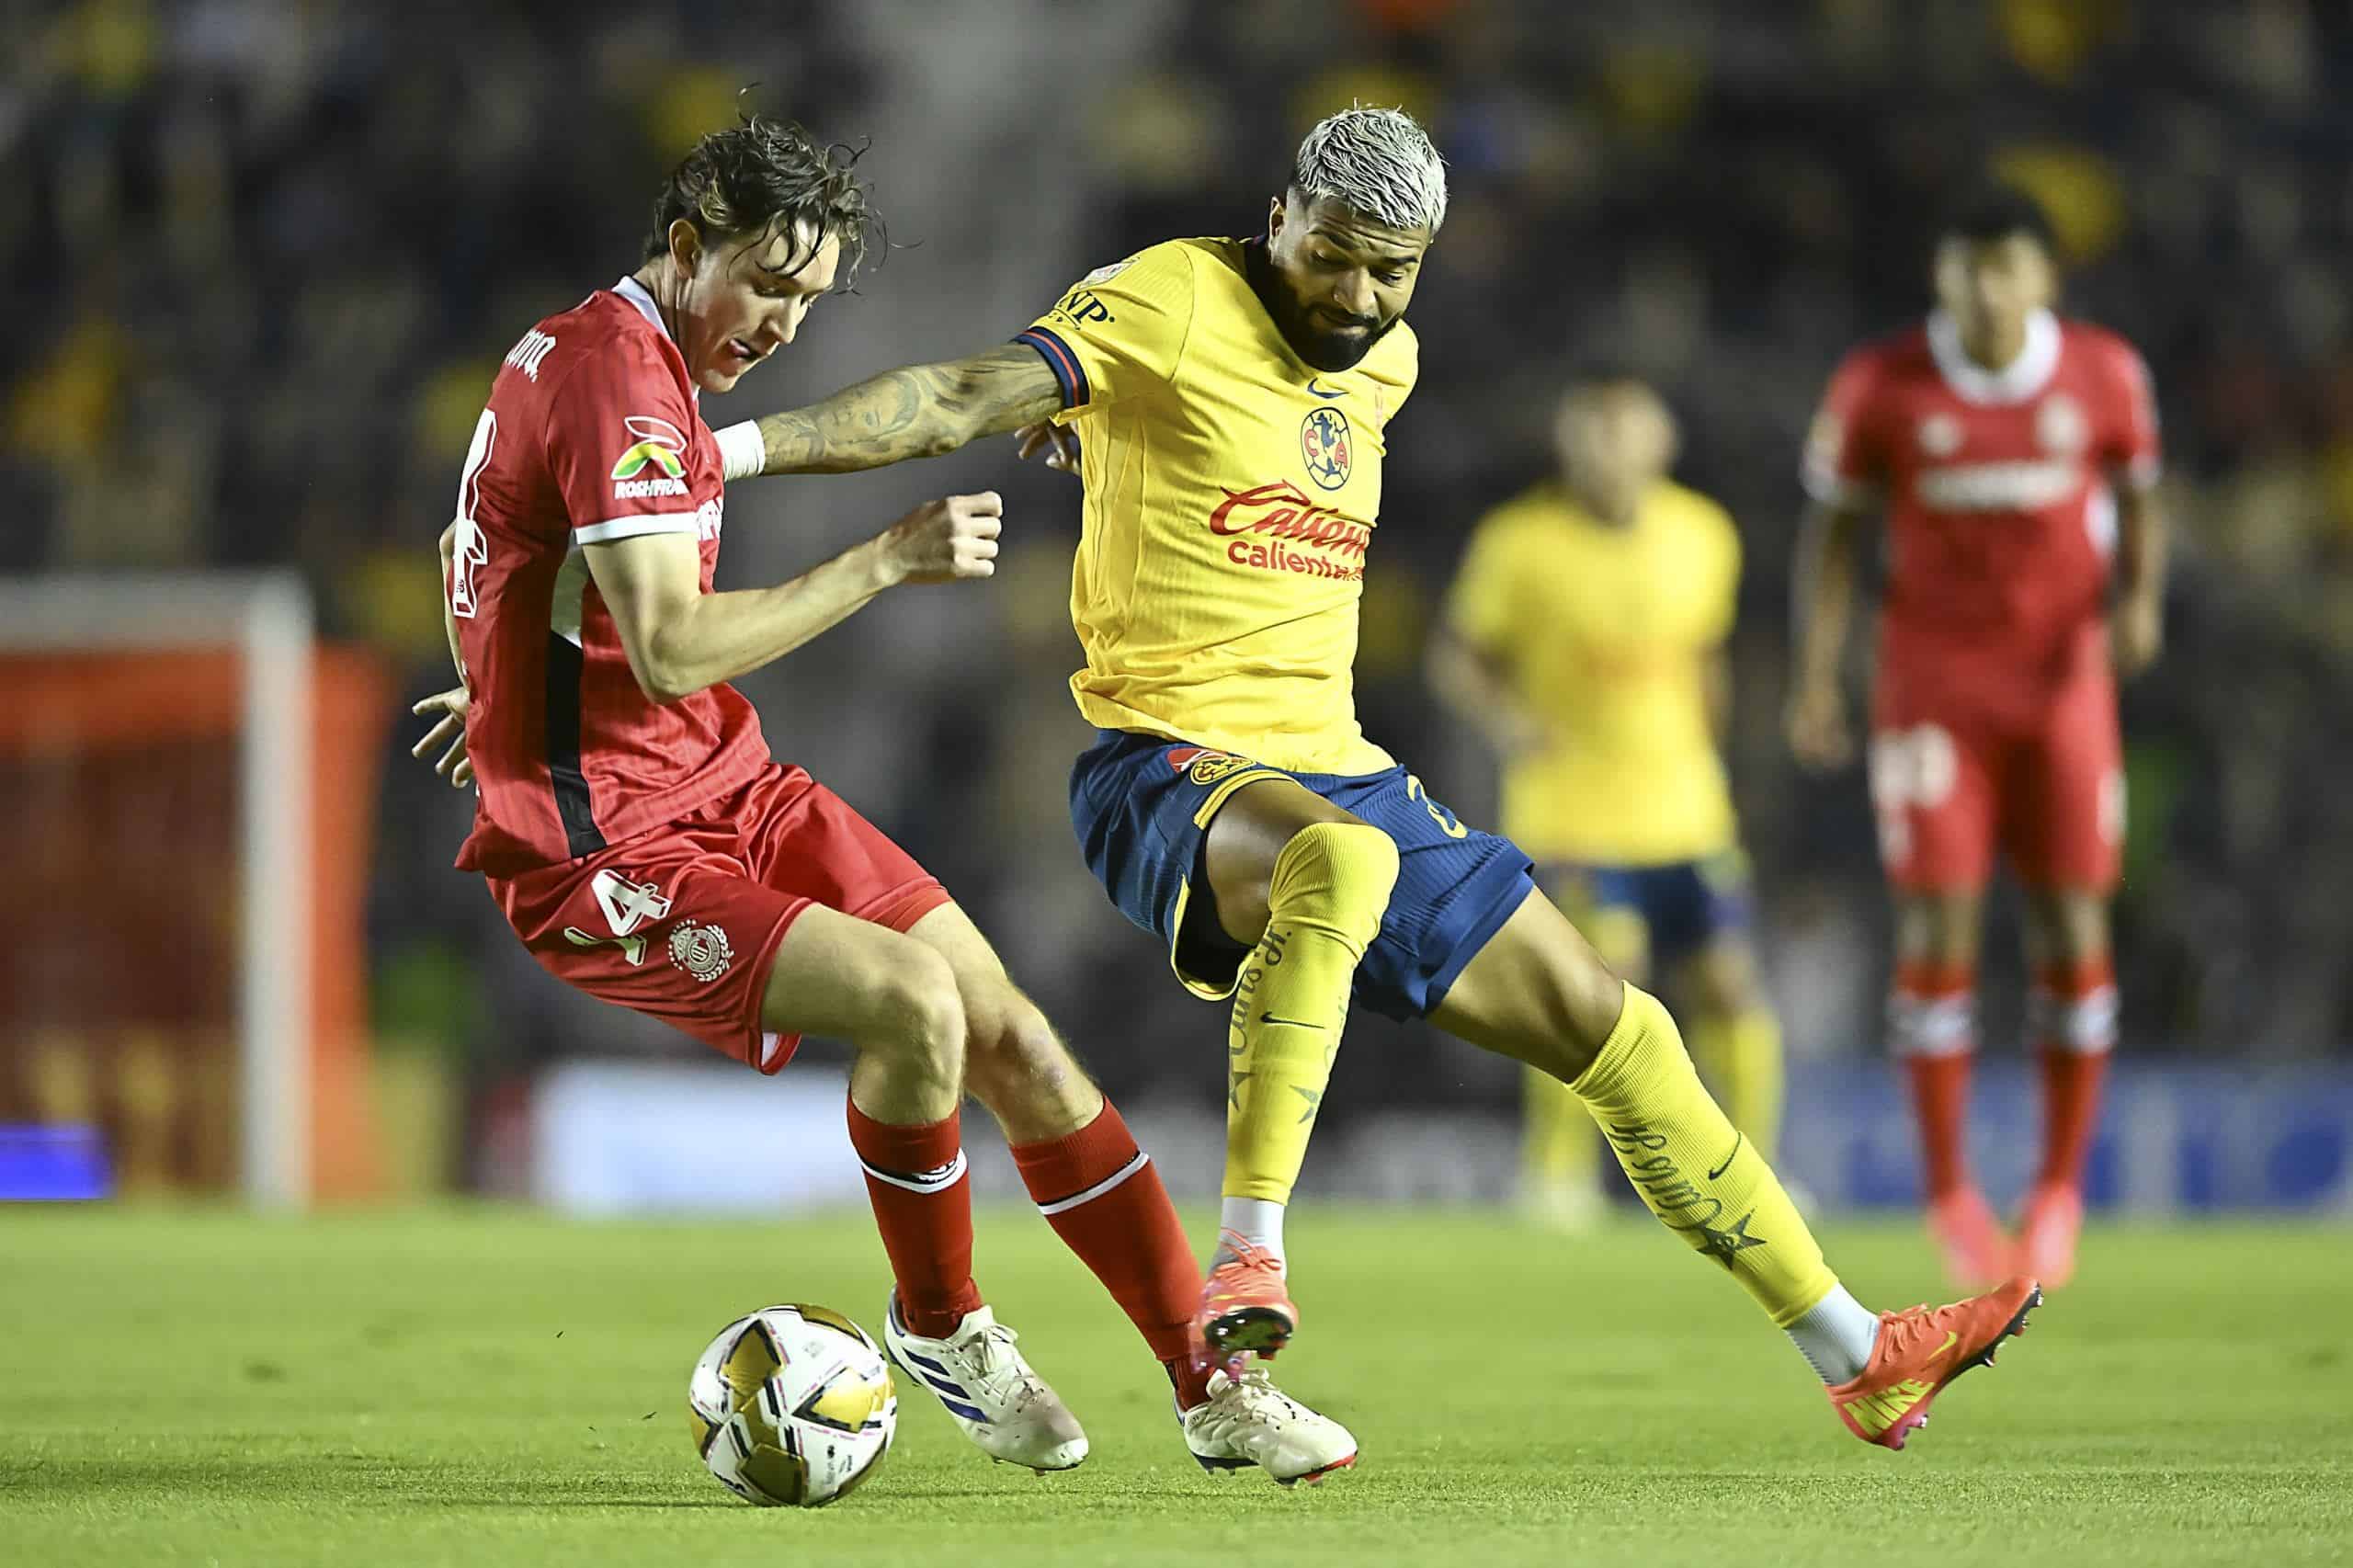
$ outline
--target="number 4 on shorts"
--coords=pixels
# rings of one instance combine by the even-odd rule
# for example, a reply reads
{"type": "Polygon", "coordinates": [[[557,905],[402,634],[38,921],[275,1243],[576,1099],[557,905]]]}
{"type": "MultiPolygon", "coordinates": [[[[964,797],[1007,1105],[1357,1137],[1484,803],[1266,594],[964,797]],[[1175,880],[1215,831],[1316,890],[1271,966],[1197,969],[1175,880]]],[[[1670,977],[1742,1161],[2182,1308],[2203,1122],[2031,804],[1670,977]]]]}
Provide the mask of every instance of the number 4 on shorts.
{"type": "Polygon", "coordinates": [[[632,934],[642,922],[662,920],[669,913],[672,902],[652,883],[635,883],[611,870],[598,870],[591,879],[591,888],[614,936],[603,938],[573,926],[564,930],[565,938],[578,946],[613,945],[620,949],[626,960],[634,967],[642,963],[647,945],[646,937],[632,934]]]}

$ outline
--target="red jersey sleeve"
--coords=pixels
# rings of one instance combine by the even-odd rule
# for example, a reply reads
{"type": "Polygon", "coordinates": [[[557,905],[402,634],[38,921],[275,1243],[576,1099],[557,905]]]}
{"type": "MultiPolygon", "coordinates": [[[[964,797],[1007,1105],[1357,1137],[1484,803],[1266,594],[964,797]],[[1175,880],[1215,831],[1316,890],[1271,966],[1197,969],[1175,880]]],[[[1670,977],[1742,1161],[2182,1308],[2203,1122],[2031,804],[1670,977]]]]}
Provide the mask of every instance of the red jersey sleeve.
{"type": "Polygon", "coordinates": [[[2161,470],[2161,445],[2152,380],[2144,359],[2131,345],[2120,337],[2103,335],[2101,357],[2109,391],[2108,406],[2102,410],[2098,457],[2105,466],[2131,488],[2147,488],[2156,483],[2161,470]]]}
{"type": "Polygon", "coordinates": [[[1880,430],[1876,396],[1879,381],[1879,356],[1868,348],[1850,351],[1835,373],[1809,430],[1802,469],[1803,483],[1810,496],[1829,505],[1849,506],[1871,504],[1881,495],[1887,474],[1887,449],[1880,430]]]}
{"type": "Polygon", "coordinates": [[[564,504],[574,540],[594,543],[664,532],[696,532],[698,506],[717,495],[697,494],[691,452],[698,416],[670,367],[644,346],[626,341],[582,359],[555,389],[548,408],[545,433],[549,471],[564,504]]]}

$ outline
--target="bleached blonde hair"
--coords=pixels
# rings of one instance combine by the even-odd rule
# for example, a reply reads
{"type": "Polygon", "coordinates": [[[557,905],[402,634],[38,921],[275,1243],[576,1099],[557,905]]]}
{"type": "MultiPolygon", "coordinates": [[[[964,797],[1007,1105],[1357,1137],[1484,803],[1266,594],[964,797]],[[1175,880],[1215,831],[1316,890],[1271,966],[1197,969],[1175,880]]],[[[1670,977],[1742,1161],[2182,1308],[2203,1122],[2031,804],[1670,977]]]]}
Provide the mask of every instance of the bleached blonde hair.
{"type": "Polygon", "coordinates": [[[1434,234],[1442,223],[1449,202],[1444,161],[1422,127],[1403,109],[1358,106],[1325,118],[1309,132],[1297,150],[1291,184],[1308,199],[1324,198],[1338,201],[1361,217],[1398,229],[1427,228],[1434,234]]]}

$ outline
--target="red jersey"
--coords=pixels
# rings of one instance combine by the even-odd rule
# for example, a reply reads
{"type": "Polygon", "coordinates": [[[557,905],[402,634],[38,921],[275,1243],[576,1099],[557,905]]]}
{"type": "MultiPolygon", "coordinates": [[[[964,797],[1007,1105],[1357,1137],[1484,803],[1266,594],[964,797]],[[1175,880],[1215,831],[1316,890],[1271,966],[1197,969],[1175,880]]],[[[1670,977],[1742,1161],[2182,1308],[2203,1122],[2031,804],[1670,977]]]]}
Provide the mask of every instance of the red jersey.
{"type": "Polygon", "coordinates": [[[1819,500],[1839,505],[1884,504],[1889,522],[1889,574],[1881,623],[1881,677],[2012,701],[2044,695],[2075,676],[2106,673],[2105,596],[2116,523],[2113,483],[2142,487],[2155,482],[2160,453],[2151,383],[2142,358],[2125,339],[2102,328],[2040,312],[2029,321],[2026,347],[2009,368],[1992,372],[1968,358],[1951,319],[1939,311],[1921,326],[1851,351],[1836,371],[1813,425],[1804,466],[1807,490],[1819,500]]]}
{"type": "Polygon", "coordinates": [[[642,692],[585,562],[585,544],[670,531],[699,539],[702,591],[710,592],[720,547],[723,487],[722,454],[699,412],[699,394],[649,293],[627,278],[529,331],[506,357],[472,438],[457,498],[457,548],[449,591],[471,697],[466,737],[480,795],[476,820],[457,865],[501,876],[579,858],[684,816],[750,779],[771,761],[753,706],[729,685],[714,686],[672,704],[655,704],[642,692]]]}

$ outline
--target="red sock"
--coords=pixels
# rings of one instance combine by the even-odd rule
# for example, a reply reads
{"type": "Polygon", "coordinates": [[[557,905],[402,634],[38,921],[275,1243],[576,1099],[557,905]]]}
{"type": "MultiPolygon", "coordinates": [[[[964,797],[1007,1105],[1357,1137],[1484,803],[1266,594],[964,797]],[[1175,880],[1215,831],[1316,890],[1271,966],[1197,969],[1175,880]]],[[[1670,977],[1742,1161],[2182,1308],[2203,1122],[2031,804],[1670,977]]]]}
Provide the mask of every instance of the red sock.
{"type": "Polygon", "coordinates": [[[2044,1144],[2039,1184],[2080,1187],[2096,1126],[2105,1070],[2116,1035],[2117,997],[2110,960],[2105,956],[2071,965],[2052,965],[2039,974],[2032,1006],[2042,1074],[2044,1144]]]}
{"type": "Polygon", "coordinates": [[[870,1119],[853,1102],[847,1108],[850,1139],[863,1166],[871,1207],[893,1273],[902,1319],[914,1334],[932,1338],[947,1336],[983,1300],[971,1275],[973,1243],[969,1183],[961,1141],[960,1113],[932,1123],[906,1126],[886,1124],[870,1119]]]}
{"type": "Polygon", "coordinates": [[[1176,1385],[1179,1408],[1189,1408],[1205,1399],[1208,1369],[1194,1355],[1192,1320],[1202,1289],[1202,1276],[1157,1171],[1139,1147],[1118,1110],[1107,1100],[1090,1123],[1059,1139],[1013,1146],[1010,1151],[1029,1191],[1055,1233],[1099,1279],[1142,1335],[1176,1385]]]}
{"type": "Polygon", "coordinates": [[[1933,1202],[1968,1186],[1967,1140],[1969,1088],[1973,1052],[1973,972],[1969,966],[1907,962],[1899,964],[1890,1012],[1894,1048],[1906,1064],[1922,1150],[1927,1196],[1933,1202]]]}

